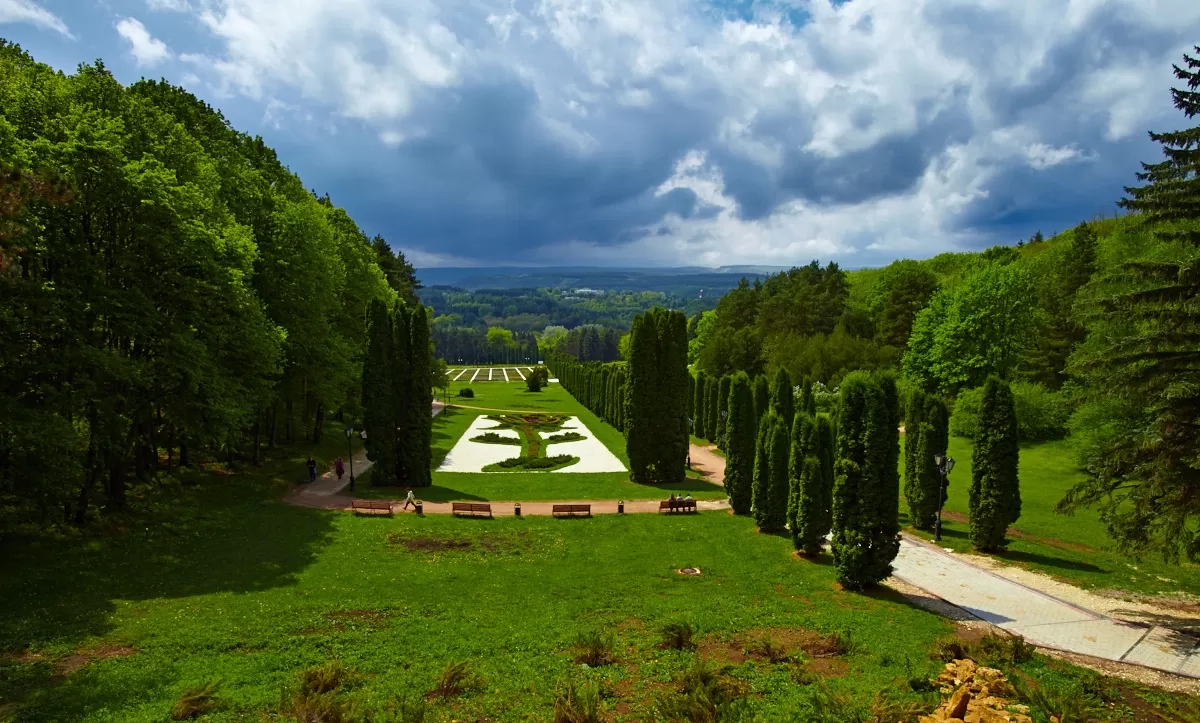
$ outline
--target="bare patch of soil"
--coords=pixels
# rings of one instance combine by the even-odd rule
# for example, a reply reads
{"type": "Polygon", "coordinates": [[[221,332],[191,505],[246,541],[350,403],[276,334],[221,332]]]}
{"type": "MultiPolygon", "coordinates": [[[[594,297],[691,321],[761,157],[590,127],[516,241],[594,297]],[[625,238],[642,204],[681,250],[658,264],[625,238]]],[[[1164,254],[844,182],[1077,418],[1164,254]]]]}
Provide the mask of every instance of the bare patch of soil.
{"type": "Polygon", "coordinates": [[[85,650],[77,650],[74,654],[66,656],[55,661],[54,668],[56,675],[65,677],[76,671],[97,660],[125,657],[133,654],[137,651],[129,647],[117,645],[104,645],[96,648],[85,650]]]}

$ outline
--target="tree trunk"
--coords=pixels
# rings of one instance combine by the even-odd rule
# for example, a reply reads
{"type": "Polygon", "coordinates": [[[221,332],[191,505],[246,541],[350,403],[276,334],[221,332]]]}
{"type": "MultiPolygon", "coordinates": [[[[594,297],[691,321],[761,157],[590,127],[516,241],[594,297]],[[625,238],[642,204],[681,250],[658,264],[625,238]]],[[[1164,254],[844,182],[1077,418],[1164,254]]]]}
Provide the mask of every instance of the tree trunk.
{"type": "Polygon", "coordinates": [[[256,417],[253,433],[253,464],[258,467],[261,463],[261,421],[262,413],[260,412],[256,417]]]}
{"type": "Polygon", "coordinates": [[[276,448],[278,425],[278,401],[276,400],[272,405],[270,414],[268,443],[268,447],[272,449],[276,448]]]}
{"type": "Polygon", "coordinates": [[[116,510],[124,510],[126,505],[124,466],[124,460],[118,455],[113,455],[109,467],[108,481],[106,487],[107,507],[116,510]]]}
{"type": "Polygon", "coordinates": [[[316,410],[315,421],[313,431],[312,444],[319,444],[323,434],[324,410],[324,406],[322,402],[318,402],[316,410]]]}
{"type": "Polygon", "coordinates": [[[179,465],[184,468],[189,467],[189,448],[186,439],[181,439],[179,445],[179,465]]]}
{"type": "Polygon", "coordinates": [[[286,415],[287,413],[286,428],[287,439],[290,443],[295,441],[294,432],[294,412],[293,401],[290,397],[286,402],[286,415]]]}

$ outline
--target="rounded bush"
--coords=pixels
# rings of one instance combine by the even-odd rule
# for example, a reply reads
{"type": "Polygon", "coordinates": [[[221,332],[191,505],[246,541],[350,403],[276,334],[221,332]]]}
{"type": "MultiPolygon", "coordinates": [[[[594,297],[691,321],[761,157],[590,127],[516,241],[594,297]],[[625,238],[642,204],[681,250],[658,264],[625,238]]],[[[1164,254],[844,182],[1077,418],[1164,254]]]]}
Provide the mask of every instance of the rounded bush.
{"type": "Polygon", "coordinates": [[[467,387],[459,390],[458,395],[459,397],[468,398],[474,398],[474,393],[471,388],[467,387]]]}

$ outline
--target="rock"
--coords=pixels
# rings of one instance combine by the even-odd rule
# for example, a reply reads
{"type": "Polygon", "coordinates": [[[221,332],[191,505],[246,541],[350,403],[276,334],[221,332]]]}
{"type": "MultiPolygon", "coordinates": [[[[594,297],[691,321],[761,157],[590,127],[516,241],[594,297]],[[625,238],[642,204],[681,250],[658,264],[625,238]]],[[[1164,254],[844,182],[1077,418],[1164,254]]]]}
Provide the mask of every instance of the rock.
{"type": "Polygon", "coordinates": [[[972,698],[968,686],[964,685],[954,693],[945,710],[947,718],[953,718],[962,719],[966,713],[972,698]]]}

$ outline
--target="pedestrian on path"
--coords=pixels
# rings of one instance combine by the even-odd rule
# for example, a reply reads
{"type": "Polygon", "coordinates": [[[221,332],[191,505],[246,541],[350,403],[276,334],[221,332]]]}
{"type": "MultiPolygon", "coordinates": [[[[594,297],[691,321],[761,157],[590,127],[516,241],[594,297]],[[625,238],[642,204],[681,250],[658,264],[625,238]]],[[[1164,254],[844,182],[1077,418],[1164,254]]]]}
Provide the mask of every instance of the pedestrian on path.
{"type": "Polygon", "coordinates": [[[403,509],[407,511],[409,504],[413,504],[414,510],[416,506],[414,493],[410,487],[407,491],[406,501],[403,509]]]}
{"type": "Polygon", "coordinates": [[[335,462],[334,468],[338,481],[340,482],[343,476],[345,469],[344,463],[342,458],[338,457],[335,462]]]}
{"type": "Polygon", "coordinates": [[[307,461],[307,465],[309,477],[309,482],[315,482],[317,477],[317,465],[315,460],[310,456],[307,461]]]}

